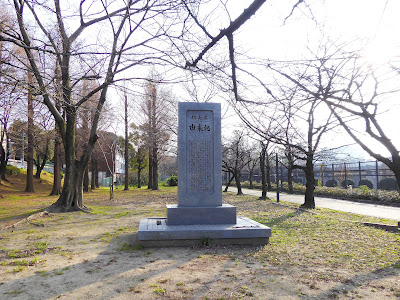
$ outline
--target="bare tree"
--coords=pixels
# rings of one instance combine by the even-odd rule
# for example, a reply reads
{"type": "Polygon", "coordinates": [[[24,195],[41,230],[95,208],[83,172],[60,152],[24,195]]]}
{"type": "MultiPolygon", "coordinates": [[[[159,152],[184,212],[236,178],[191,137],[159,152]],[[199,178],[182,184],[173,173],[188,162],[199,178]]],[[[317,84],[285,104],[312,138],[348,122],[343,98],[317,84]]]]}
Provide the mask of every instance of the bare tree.
{"type": "Polygon", "coordinates": [[[233,136],[230,142],[222,146],[222,167],[223,171],[231,173],[236,182],[237,191],[237,195],[242,195],[241,180],[241,173],[244,168],[250,163],[251,159],[249,155],[249,150],[246,140],[245,142],[244,131],[236,131],[233,136]]]}
{"type": "MultiPolygon", "coordinates": [[[[48,211],[69,211],[83,209],[82,186],[84,172],[90,159],[90,155],[96,142],[98,121],[110,86],[118,80],[119,73],[135,66],[153,63],[179,65],[179,59],[175,57],[171,50],[171,41],[182,41],[189,44],[187,39],[183,38],[183,33],[189,33],[185,19],[191,18],[196,24],[196,19],[190,7],[197,7],[204,3],[196,1],[169,1],[165,0],[151,1],[116,1],[95,3],[91,1],[82,1],[63,7],[59,0],[53,2],[21,1],[13,1],[12,5],[19,25],[19,32],[12,30],[1,30],[0,41],[12,43],[24,50],[29,62],[27,67],[34,75],[43,101],[53,115],[63,141],[66,169],[63,188],[60,198],[50,207],[48,211]],[[100,94],[86,145],[86,150],[80,157],[76,157],[75,132],[77,113],[88,99],[96,93],[100,94]],[[53,71],[56,63],[60,66],[61,80],[62,110],[65,114],[65,120],[55,105],[55,94],[49,90],[49,83],[55,76],[47,72],[50,67],[53,71]],[[87,94],[77,97],[76,88],[79,81],[89,79],[98,80],[98,86],[87,94]],[[94,28],[99,30],[98,40],[94,41],[94,28]],[[43,63],[46,56],[47,66],[43,63]],[[184,4],[185,10],[181,9],[184,4]]],[[[248,20],[266,1],[254,0],[246,10],[226,28],[214,37],[208,34],[211,43],[197,47],[200,51],[195,60],[185,57],[187,68],[194,68],[209,50],[224,37],[231,38],[233,33],[248,20]]],[[[176,49],[176,43],[172,43],[179,56],[192,53],[190,46],[176,49]]],[[[205,33],[206,28],[198,23],[205,33]]],[[[193,41],[200,41],[197,36],[193,41]]]]}
{"type": "Polygon", "coordinates": [[[308,64],[298,63],[303,69],[304,76],[300,78],[289,72],[280,73],[295,84],[298,88],[327,105],[331,113],[338,121],[341,126],[355,142],[361,146],[366,152],[377,160],[385,164],[394,173],[398,185],[400,188],[400,157],[398,148],[381,124],[386,112],[384,108],[385,102],[396,97],[400,89],[396,81],[399,75],[398,69],[393,64],[378,66],[371,66],[364,61],[362,56],[358,51],[346,52],[342,46],[324,45],[321,51],[315,54],[312,60],[308,60],[308,64]],[[388,151],[390,158],[377,151],[377,144],[388,151]]]}
{"type": "MultiPolygon", "coordinates": [[[[332,113],[326,113],[327,110],[324,102],[308,93],[304,92],[295,85],[283,77],[280,81],[275,83],[277,93],[273,95],[269,93],[270,97],[264,102],[258,102],[240,101],[236,103],[236,110],[247,126],[260,136],[276,144],[283,145],[293,159],[295,157],[298,163],[291,168],[298,168],[304,171],[306,176],[306,185],[305,200],[302,206],[308,208],[315,208],[314,193],[315,182],[314,175],[314,164],[319,158],[321,139],[325,134],[336,126],[332,113]],[[271,114],[265,115],[269,110],[271,114]]],[[[294,72],[299,79],[305,75],[301,72],[294,72]]],[[[272,68],[269,63],[267,68],[272,68]]]]}
{"type": "Polygon", "coordinates": [[[54,211],[67,211],[83,209],[82,196],[82,188],[83,175],[89,161],[91,152],[97,139],[96,133],[98,122],[106,97],[109,86],[117,80],[116,75],[129,67],[134,66],[154,58],[153,54],[143,50],[146,56],[132,59],[123,55],[128,51],[138,50],[141,46],[145,49],[155,40],[161,38],[156,28],[158,18],[164,12],[172,11],[176,7],[170,1],[166,2],[161,1],[152,3],[145,1],[127,1],[126,3],[104,2],[98,5],[93,5],[86,1],[81,1],[77,7],[63,7],[59,0],[52,3],[34,3],[29,1],[19,2],[14,0],[13,4],[19,26],[19,33],[8,30],[3,30],[0,36],[1,41],[11,42],[23,49],[29,61],[29,68],[37,81],[43,101],[51,112],[59,128],[64,147],[66,170],[62,194],[49,210],[54,211]],[[76,157],[75,128],[77,112],[88,99],[96,93],[100,94],[86,145],[86,151],[78,158],[76,157]],[[55,66],[55,62],[59,63],[61,74],[62,106],[65,113],[65,120],[56,108],[53,99],[54,95],[49,91],[47,82],[53,78],[48,73],[42,62],[43,55],[47,57],[47,61],[55,66]],[[106,39],[111,39],[109,43],[97,43],[105,49],[95,49],[90,46],[90,37],[84,35],[89,30],[100,26],[104,33],[108,28],[110,33],[106,39]],[[98,86],[85,95],[75,98],[75,89],[80,80],[95,79],[99,81],[98,86]],[[147,29],[138,34],[137,44],[129,43],[131,37],[143,28],[147,29]],[[33,33],[37,37],[39,31],[42,38],[32,39],[33,33]],[[74,31],[69,24],[77,24],[74,31]],[[28,27],[26,22],[29,18],[31,22],[28,27]],[[83,43],[84,39],[88,40],[87,45],[83,43]],[[74,68],[78,63],[81,68],[74,68]],[[97,13],[90,13],[93,9],[97,13]],[[52,21],[44,23],[43,20],[52,21]]]}
{"type": "Polygon", "coordinates": [[[265,142],[261,141],[260,142],[259,161],[261,174],[262,192],[260,199],[263,200],[267,199],[267,192],[271,190],[272,188],[270,176],[270,171],[271,167],[270,162],[270,142],[268,141],[265,142]]]}
{"type": "Polygon", "coordinates": [[[34,152],[33,137],[33,119],[34,115],[33,102],[33,83],[32,74],[28,71],[28,96],[27,94],[28,102],[28,110],[27,114],[28,118],[27,135],[28,140],[27,159],[27,170],[26,185],[25,192],[34,192],[33,181],[33,156],[34,152]]]}
{"type": "Polygon", "coordinates": [[[148,149],[149,182],[148,187],[149,189],[158,190],[158,164],[162,154],[164,151],[170,136],[168,132],[168,128],[166,126],[170,117],[169,114],[168,101],[164,98],[160,86],[151,81],[147,81],[145,87],[145,96],[142,108],[143,113],[145,117],[145,122],[140,127],[143,134],[142,135],[148,149]]]}
{"type": "Polygon", "coordinates": [[[249,162],[246,167],[249,175],[249,188],[252,189],[253,189],[253,176],[256,168],[259,164],[259,157],[256,152],[256,147],[253,145],[252,144],[249,148],[248,153],[247,152],[249,162]]]}

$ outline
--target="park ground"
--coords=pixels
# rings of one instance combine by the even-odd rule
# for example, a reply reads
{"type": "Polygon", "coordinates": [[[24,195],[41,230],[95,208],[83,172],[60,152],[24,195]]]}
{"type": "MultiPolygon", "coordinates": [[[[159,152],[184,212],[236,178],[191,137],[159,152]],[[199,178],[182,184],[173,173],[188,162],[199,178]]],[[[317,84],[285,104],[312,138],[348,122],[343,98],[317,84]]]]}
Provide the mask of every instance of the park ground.
{"type": "Polygon", "coordinates": [[[190,247],[144,248],[137,242],[137,232],[140,219],[166,215],[166,203],[177,203],[177,187],[163,187],[158,191],[132,188],[128,191],[116,190],[114,200],[109,200],[109,189],[101,189],[85,194],[84,204],[89,208],[88,212],[46,214],[41,211],[57,199],[53,196],[48,196],[51,185],[50,175],[46,174],[41,181],[35,181],[36,194],[23,193],[23,178],[11,178],[12,184],[6,183],[0,186],[0,299],[242,299],[400,299],[400,234],[362,225],[362,221],[396,225],[395,221],[374,218],[324,209],[300,210],[296,204],[282,202],[278,204],[271,200],[262,201],[253,196],[237,196],[231,193],[224,194],[224,202],[237,206],[238,214],[246,216],[271,227],[272,233],[269,244],[262,246],[219,246],[215,245],[190,247]]]}

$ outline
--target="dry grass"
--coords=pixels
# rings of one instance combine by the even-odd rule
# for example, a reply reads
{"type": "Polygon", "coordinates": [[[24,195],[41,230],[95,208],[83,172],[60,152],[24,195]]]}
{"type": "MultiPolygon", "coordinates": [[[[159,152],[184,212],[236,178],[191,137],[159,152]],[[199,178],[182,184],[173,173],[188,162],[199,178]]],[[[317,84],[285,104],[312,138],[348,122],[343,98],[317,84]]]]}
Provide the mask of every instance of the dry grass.
{"type": "MultiPolygon", "coordinates": [[[[263,201],[251,196],[237,196],[229,193],[224,195],[224,202],[237,206],[239,215],[244,215],[272,227],[272,236],[269,244],[263,247],[247,246],[224,246],[169,248],[142,248],[134,241],[140,218],[166,215],[165,203],[176,203],[176,188],[163,188],[159,191],[150,191],[145,189],[125,191],[117,188],[113,202],[109,200],[108,188],[85,194],[84,202],[90,209],[90,213],[76,213],[52,214],[14,228],[0,231],[1,248],[0,253],[0,297],[16,299],[65,298],[168,299],[329,299],[333,298],[400,299],[400,235],[361,225],[358,221],[389,222],[382,220],[324,209],[305,211],[290,203],[277,204],[269,200],[263,201]]],[[[27,211],[46,207],[45,200],[47,196],[43,194],[35,198],[24,199],[20,194],[16,205],[12,195],[2,198],[1,207],[28,205],[27,211]]],[[[16,211],[2,214],[1,226],[10,218],[15,217],[16,211]]]]}

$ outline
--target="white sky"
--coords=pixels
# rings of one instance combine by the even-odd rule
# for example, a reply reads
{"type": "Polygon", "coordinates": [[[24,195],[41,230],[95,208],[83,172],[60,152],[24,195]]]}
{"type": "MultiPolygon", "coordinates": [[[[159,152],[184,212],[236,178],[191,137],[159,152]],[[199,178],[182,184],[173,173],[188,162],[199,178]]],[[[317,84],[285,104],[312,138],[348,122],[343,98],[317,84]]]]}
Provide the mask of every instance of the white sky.
{"type": "MultiPolygon", "coordinates": [[[[307,48],[316,49],[321,39],[328,39],[339,43],[352,42],[353,47],[364,46],[365,59],[371,64],[381,64],[395,59],[400,60],[400,20],[399,16],[400,8],[400,1],[390,0],[369,1],[355,0],[341,0],[307,1],[310,6],[310,10],[302,4],[284,24],[284,19],[290,14],[291,6],[285,1],[267,2],[256,15],[235,34],[235,44],[249,56],[260,57],[265,59],[290,60],[301,58],[308,52],[307,48]]],[[[400,136],[397,131],[398,117],[400,110],[398,104],[398,99],[388,100],[385,109],[384,117],[380,119],[385,130],[400,148],[400,136]]],[[[234,13],[231,15],[233,19],[242,12],[244,6],[250,1],[242,2],[231,1],[234,13]]],[[[356,152],[354,156],[369,157],[359,146],[353,146],[350,150],[356,152]]],[[[353,143],[350,138],[344,138],[348,134],[338,133],[337,139],[345,143],[353,143]]],[[[332,136],[328,139],[332,142],[332,136]]],[[[380,149],[382,153],[386,150],[380,149]]]]}
{"type": "MultiPolygon", "coordinates": [[[[293,15],[284,22],[285,17],[289,15],[293,4],[298,1],[286,1],[275,0],[266,2],[256,15],[235,33],[235,44],[239,50],[250,56],[269,59],[290,60],[299,58],[308,52],[307,47],[315,49],[322,38],[340,43],[351,42],[356,48],[364,44],[366,60],[371,64],[389,61],[395,56],[400,57],[400,19],[398,15],[400,11],[400,1],[394,0],[377,0],[373,1],[351,0],[331,0],[319,1],[315,0],[307,1],[309,8],[302,4],[294,11],[293,15]]],[[[227,4],[232,19],[235,19],[252,0],[241,1],[231,0],[227,4]]],[[[385,116],[383,124],[386,128],[395,130],[400,106],[395,106],[385,116]]],[[[233,131],[238,126],[238,119],[233,116],[223,121],[223,130],[227,132],[233,131]]],[[[393,131],[389,133],[400,147],[400,137],[396,140],[397,133],[393,131]]],[[[183,94],[178,91],[182,88],[178,86],[173,92],[179,97],[183,94]]],[[[366,155],[362,150],[358,150],[357,155],[361,156],[366,155]]],[[[216,103],[224,100],[216,98],[216,103]]],[[[354,147],[351,151],[357,151],[358,147],[354,147]]],[[[228,111],[227,116],[234,114],[228,111]]],[[[348,139],[349,144],[353,141],[348,139]]]]}

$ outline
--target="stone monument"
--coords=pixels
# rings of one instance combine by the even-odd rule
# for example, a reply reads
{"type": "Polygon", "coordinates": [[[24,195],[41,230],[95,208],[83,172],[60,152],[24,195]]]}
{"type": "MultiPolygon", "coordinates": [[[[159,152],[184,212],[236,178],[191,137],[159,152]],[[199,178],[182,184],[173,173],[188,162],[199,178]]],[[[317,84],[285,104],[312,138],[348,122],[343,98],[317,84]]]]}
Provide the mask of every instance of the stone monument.
{"type": "Polygon", "coordinates": [[[222,166],[221,127],[221,109],[220,104],[214,103],[179,103],[178,114],[179,118],[178,131],[178,205],[167,205],[168,212],[167,216],[169,225],[208,224],[236,224],[236,207],[226,204],[222,204],[222,166]]]}
{"type": "Polygon", "coordinates": [[[236,207],[222,203],[222,162],[221,129],[221,106],[217,103],[193,103],[185,102],[179,103],[178,114],[178,204],[167,204],[167,218],[150,218],[141,220],[137,237],[142,245],[177,245],[192,244],[208,238],[216,243],[233,244],[253,243],[251,244],[266,244],[271,234],[270,228],[244,217],[236,217],[236,207]]]}

